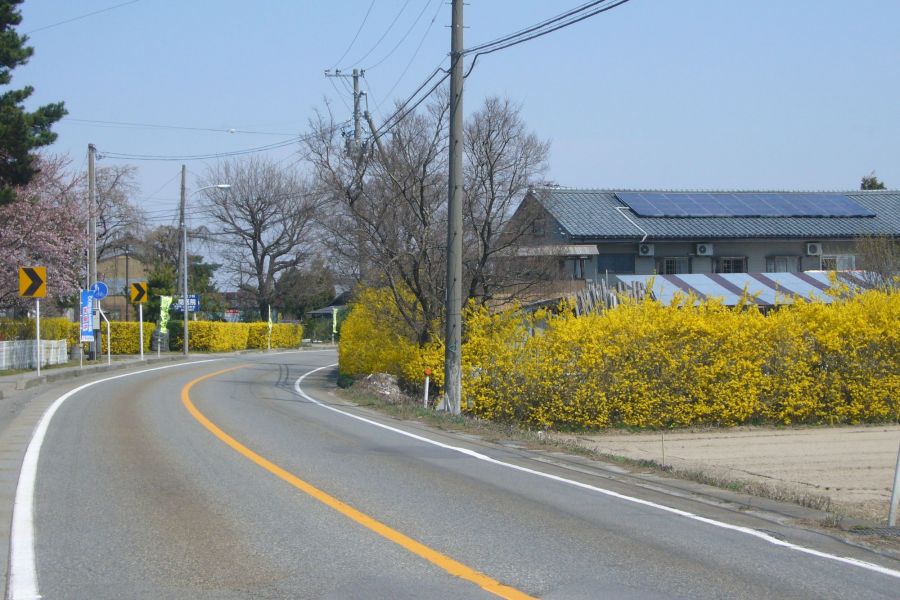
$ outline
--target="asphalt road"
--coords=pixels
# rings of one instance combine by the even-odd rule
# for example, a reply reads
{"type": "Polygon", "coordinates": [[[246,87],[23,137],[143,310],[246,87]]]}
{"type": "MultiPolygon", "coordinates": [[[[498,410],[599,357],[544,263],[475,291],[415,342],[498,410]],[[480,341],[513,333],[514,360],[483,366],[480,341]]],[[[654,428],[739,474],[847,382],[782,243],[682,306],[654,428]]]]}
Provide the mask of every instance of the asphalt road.
{"type": "Polygon", "coordinates": [[[86,387],[57,405],[35,462],[33,495],[26,495],[29,458],[26,454],[13,522],[9,598],[24,598],[36,591],[44,598],[217,598],[486,598],[495,597],[592,598],[897,598],[900,594],[900,563],[817,533],[779,525],[753,515],[609,479],[587,469],[549,463],[539,455],[400,423],[342,403],[331,393],[334,369],[308,372],[336,361],[334,351],[241,356],[132,374],[86,387]]]}

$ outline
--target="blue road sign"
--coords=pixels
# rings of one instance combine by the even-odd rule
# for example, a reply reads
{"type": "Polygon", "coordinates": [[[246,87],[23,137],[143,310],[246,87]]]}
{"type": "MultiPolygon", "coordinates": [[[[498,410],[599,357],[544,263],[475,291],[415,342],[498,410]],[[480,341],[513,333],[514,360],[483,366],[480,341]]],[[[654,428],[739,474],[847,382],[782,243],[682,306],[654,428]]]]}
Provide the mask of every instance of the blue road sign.
{"type": "Polygon", "coordinates": [[[81,291],[80,338],[81,342],[94,342],[94,337],[92,313],[93,297],[92,292],[88,291],[81,291]]]}
{"type": "MultiPolygon", "coordinates": [[[[200,294],[188,294],[188,308],[190,312],[198,312],[200,309],[200,294]]],[[[180,312],[183,312],[183,306],[184,304],[182,296],[176,297],[172,306],[173,310],[180,312]]]]}
{"type": "Polygon", "coordinates": [[[92,286],[91,291],[93,295],[96,300],[101,300],[105,298],[108,294],[108,289],[107,285],[103,282],[98,281],[92,286]]]}

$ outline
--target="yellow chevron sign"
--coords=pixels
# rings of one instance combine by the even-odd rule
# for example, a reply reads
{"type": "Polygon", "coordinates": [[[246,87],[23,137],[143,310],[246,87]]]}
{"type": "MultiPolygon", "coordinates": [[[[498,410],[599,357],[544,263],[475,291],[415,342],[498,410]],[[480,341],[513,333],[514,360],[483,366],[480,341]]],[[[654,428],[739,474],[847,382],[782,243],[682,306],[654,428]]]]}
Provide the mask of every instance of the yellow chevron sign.
{"type": "Polygon", "coordinates": [[[46,297],[46,268],[41,266],[34,267],[19,267],[19,295],[23,297],[38,298],[42,298],[46,297]]]}
{"type": "Polygon", "coordinates": [[[149,295],[149,290],[147,282],[136,282],[130,284],[130,298],[132,303],[146,303],[149,295]]]}

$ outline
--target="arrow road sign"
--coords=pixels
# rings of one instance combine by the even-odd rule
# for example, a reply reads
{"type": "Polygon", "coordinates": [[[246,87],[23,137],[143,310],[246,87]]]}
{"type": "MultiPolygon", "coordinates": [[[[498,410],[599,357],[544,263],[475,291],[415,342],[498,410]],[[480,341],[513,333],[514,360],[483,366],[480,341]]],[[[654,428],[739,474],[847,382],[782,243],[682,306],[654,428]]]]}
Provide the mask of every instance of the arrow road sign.
{"type": "Polygon", "coordinates": [[[23,297],[40,298],[46,297],[46,267],[19,267],[19,295],[23,297]]]}
{"type": "Polygon", "coordinates": [[[147,301],[148,295],[148,286],[147,282],[135,282],[130,284],[130,297],[132,303],[143,303],[147,301]]]}

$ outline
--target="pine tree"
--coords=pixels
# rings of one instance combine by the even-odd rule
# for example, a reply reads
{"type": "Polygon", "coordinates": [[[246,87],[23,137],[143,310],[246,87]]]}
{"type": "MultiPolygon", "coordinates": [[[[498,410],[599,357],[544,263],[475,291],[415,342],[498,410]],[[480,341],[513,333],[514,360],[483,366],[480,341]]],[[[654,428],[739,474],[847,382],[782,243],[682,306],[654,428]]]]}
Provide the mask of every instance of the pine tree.
{"type": "MultiPolygon", "coordinates": [[[[27,112],[22,104],[34,91],[33,87],[27,86],[21,89],[6,90],[0,97],[0,205],[7,204],[15,198],[13,187],[27,185],[38,172],[37,157],[33,150],[53,143],[58,135],[51,131],[51,126],[67,114],[62,102],[45,105],[32,112],[27,112]]],[[[25,64],[33,53],[33,48],[26,45],[27,36],[18,34],[14,28],[21,23],[21,15],[17,7],[24,0],[2,0],[0,4],[0,86],[8,86],[12,78],[11,72],[15,67],[25,64]]]]}
{"type": "Polygon", "coordinates": [[[868,176],[864,176],[861,180],[861,190],[883,190],[887,188],[884,183],[877,179],[873,170],[868,176]]]}

